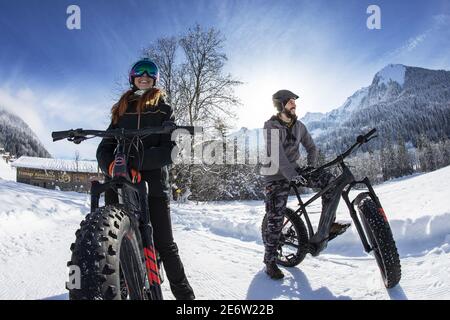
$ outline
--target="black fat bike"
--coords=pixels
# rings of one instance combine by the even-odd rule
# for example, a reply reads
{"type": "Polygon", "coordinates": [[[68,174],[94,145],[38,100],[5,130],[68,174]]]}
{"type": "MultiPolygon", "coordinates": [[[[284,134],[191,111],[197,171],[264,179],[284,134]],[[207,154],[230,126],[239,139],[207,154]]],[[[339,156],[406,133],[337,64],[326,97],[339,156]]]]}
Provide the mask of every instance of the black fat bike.
{"type": "MultiPolygon", "coordinates": [[[[287,208],[284,215],[283,227],[278,248],[277,264],[287,267],[292,267],[301,263],[307,254],[312,252],[312,247],[310,240],[314,234],[314,230],[310,221],[306,208],[330,189],[334,189],[338,196],[342,196],[347,206],[365,251],[374,255],[386,288],[391,288],[399,283],[401,276],[401,268],[399,255],[387,217],[379,200],[368,178],[357,181],[344,161],[350,154],[376,136],[371,137],[377,130],[373,129],[365,135],[358,136],[356,143],[343,153],[333,160],[311,171],[306,175],[320,174],[322,170],[338,165],[342,173],[326,187],[312,197],[307,202],[303,202],[298,189],[299,185],[291,184],[299,203],[298,210],[287,208]],[[357,185],[364,185],[367,191],[360,192],[351,202],[349,198],[350,191],[357,185]]],[[[262,229],[267,230],[267,215],[263,218],[262,229]]],[[[328,237],[322,241],[329,241],[332,237],[328,237]]],[[[331,213],[326,211],[321,215],[331,213]]],[[[323,232],[322,229],[316,232],[323,232]]]]}
{"type": "Polygon", "coordinates": [[[150,135],[157,134],[170,134],[177,129],[184,129],[190,134],[194,133],[194,127],[184,127],[172,125],[157,127],[150,127],[136,130],[114,129],[104,131],[79,129],[64,131],[52,132],[53,141],[66,139],[77,144],[87,139],[97,137],[105,137],[117,140],[117,146],[114,152],[115,162],[113,174],[110,180],[103,183],[96,181],[91,181],[91,209],[76,232],[76,239],[70,248],[72,253],[71,258],[67,265],[70,267],[69,276],[74,281],[66,284],[71,300],[163,300],[161,288],[162,277],[159,258],[154,246],[153,237],[153,229],[148,212],[148,186],[146,181],[133,181],[127,162],[128,158],[127,144],[141,140],[150,135]],[[118,194],[119,203],[99,207],[101,195],[111,189],[118,194]]]}

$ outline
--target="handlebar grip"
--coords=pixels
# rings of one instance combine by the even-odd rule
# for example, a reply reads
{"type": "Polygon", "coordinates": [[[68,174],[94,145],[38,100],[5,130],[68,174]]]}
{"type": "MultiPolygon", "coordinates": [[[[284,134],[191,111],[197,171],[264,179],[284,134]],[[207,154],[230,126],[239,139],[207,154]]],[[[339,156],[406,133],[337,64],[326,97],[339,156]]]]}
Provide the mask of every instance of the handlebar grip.
{"type": "Polygon", "coordinates": [[[374,128],[367,133],[368,134],[363,135],[359,135],[357,138],[357,143],[362,144],[367,142],[369,137],[375,133],[376,132],[376,128],[374,128]]]}
{"type": "Polygon", "coordinates": [[[66,138],[70,137],[71,130],[67,131],[56,131],[51,133],[54,143],[56,141],[62,140],[66,138]]]}
{"type": "Polygon", "coordinates": [[[372,130],[368,132],[365,136],[366,140],[368,138],[376,132],[376,128],[373,128],[372,130]]]}

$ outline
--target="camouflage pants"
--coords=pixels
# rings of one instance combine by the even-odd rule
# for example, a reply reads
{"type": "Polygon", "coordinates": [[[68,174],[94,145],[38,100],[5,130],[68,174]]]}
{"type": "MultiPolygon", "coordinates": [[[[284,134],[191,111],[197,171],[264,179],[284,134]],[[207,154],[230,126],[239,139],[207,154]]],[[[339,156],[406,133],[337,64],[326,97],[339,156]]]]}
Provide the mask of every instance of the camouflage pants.
{"type": "MultiPolygon", "coordinates": [[[[290,188],[290,182],[287,180],[278,180],[266,184],[265,189],[265,205],[268,222],[266,230],[262,230],[263,235],[262,235],[265,248],[264,263],[270,263],[276,261],[278,245],[283,225],[284,216],[290,188]]],[[[330,181],[334,179],[334,176],[330,173],[325,171],[321,173],[308,178],[307,187],[316,188],[323,188],[327,186],[330,181]]],[[[331,190],[322,195],[322,203],[323,209],[333,201],[334,195],[333,190],[331,190]]]]}

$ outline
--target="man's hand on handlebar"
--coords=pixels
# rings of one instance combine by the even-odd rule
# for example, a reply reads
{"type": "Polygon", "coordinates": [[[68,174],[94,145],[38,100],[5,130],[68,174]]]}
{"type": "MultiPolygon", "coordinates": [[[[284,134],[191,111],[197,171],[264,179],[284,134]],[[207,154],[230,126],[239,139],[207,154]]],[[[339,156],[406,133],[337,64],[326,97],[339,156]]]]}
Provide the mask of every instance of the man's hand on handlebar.
{"type": "Polygon", "coordinates": [[[298,175],[294,176],[291,181],[293,183],[296,185],[299,185],[306,186],[309,177],[309,173],[316,169],[312,166],[305,166],[307,167],[300,168],[296,168],[298,175]]]}
{"type": "Polygon", "coordinates": [[[307,179],[302,175],[296,175],[298,176],[294,176],[291,180],[291,184],[292,183],[298,186],[306,186],[307,182],[307,179]]]}

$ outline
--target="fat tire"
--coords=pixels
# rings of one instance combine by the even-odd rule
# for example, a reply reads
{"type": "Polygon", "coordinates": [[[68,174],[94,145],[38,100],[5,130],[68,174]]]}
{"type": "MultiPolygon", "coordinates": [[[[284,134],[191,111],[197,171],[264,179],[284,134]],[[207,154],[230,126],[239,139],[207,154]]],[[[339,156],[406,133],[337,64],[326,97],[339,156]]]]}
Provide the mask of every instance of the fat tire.
{"type": "Polygon", "coordinates": [[[372,248],[386,288],[392,288],[398,284],[401,278],[401,267],[399,255],[393,235],[389,224],[382,210],[369,195],[360,200],[357,206],[368,240],[372,248]]]}
{"type": "Polygon", "coordinates": [[[119,300],[125,298],[123,292],[123,279],[120,259],[121,247],[127,247],[138,263],[138,270],[135,271],[137,275],[142,275],[141,281],[144,282],[145,273],[140,236],[123,206],[119,205],[111,205],[98,208],[95,212],[88,214],[85,219],[81,222],[80,227],[76,232],[76,240],[71,246],[72,256],[67,266],[78,266],[80,273],[80,284],[79,289],[68,288],[70,300],[119,300]]]}

